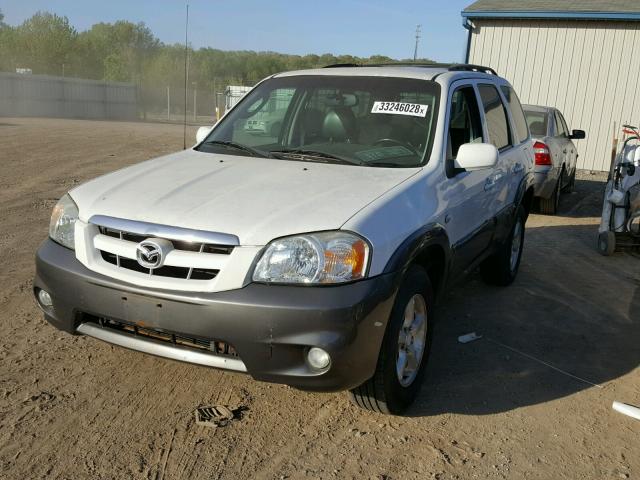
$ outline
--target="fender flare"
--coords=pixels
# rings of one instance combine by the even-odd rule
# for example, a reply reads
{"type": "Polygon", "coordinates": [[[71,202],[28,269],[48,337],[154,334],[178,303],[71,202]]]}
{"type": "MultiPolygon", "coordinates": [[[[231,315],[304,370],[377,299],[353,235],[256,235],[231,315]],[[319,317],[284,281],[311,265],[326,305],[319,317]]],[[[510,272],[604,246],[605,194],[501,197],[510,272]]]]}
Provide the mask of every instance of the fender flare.
{"type": "MultiPolygon", "coordinates": [[[[442,287],[446,284],[451,257],[451,248],[448,236],[444,227],[438,223],[429,223],[414,232],[405,239],[396,249],[389,259],[384,269],[383,274],[396,274],[397,278],[396,282],[399,282],[408,268],[417,257],[431,247],[437,246],[441,248],[444,254],[443,276],[438,284],[442,287]]],[[[438,289],[442,292],[443,288],[438,289]]]]}
{"type": "Polygon", "coordinates": [[[531,188],[533,188],[534,182],[534,172],[528,172],[523,178],[520,183],[518,187],[514,201],[514,205],[515,207],[514,211],[514,215],[520,205],[522,205],[525,196],[527,192],[531,188]]]}

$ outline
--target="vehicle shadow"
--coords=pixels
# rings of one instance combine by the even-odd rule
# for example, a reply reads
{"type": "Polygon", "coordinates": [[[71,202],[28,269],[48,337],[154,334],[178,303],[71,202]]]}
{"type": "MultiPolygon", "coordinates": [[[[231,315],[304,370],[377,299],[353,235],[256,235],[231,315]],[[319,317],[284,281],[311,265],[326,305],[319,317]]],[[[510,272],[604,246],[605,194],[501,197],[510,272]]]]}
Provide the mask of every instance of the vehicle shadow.
{"type": "Polygon", "coordinates": [[[491,414],[550,401],[614,380],[636,368],[640,360],[640,259],[626,253],[604,258],[595,251],[596,225],[529,227],[519,278],[508,288],[488,287],[476,275],[452,291],[437,310],[437,321],[423,389],[408,415],[423,416],[448,412],[474,415],[491,414]],[[458,336],[475,331],[484,338],[465,344],[457,342],[458,336]]]}
{"type": "Polygon", "coordinates": [[[559,210],[558,215],[572,218],[599,217],[601,214],[603,198],[606,182],[601,175],[597,177],[584,179],[576,179],[574,191],[570,193],[563,193],[560,200],[559,210]]]}

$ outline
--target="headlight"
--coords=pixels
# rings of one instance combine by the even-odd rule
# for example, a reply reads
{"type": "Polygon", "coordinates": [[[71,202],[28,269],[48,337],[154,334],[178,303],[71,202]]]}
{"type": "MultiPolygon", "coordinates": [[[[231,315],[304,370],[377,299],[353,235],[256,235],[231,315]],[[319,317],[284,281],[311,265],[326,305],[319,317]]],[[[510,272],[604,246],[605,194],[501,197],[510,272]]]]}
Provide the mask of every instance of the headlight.
{"type": "Polygon", "coordinates": [[[59,201],[54,208],[51,218],[49,230],[49,235],[52,240],[70,249],[74,249],[74,233],[75,223],[78,218],[78,209],[75,203],[67,193],[59,201]]]}
{"type": "Polygon", "coordinates": [[[287,283],[296,284],[329,284],[342,283],[360,279],[365,276],[369,259],[370,249],[368,243],[360,237],[352,233],[338,231],[334,232],[324,232],[288,237],[276,240],[270,243],[265,250],[253,273],[253,280],[257,282],[287,283]]]}

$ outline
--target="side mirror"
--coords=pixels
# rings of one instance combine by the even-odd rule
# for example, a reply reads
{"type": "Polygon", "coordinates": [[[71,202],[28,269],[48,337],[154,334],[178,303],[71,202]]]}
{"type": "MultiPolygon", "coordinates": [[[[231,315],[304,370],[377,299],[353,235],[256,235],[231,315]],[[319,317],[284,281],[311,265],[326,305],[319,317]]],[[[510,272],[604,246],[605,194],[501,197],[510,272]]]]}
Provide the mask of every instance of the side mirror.
{"type": "Polygon", "coordinates": [[[577,140],[584,139],[586,138],[586,134],[585,131],[581,130],[573,130],[571,134],[568,138],[571,139],[577,140]]]}
{"type": "Polygon", "coordinates": [[[196,137],[196,143],[201,143],[208,135],[211,130],[211,127],[207,127],[203,126],[197,130],[196,137]]]}
{"type": "Polygon", "coordinates": [[[462,145],[459,149],[456,159],[454,161],[454,165],[456,169],[462,169],[466,171],[472,171],[493,168],[498,160],[498,151],[495,145],[483,143],[468,143],[462,145]]]}

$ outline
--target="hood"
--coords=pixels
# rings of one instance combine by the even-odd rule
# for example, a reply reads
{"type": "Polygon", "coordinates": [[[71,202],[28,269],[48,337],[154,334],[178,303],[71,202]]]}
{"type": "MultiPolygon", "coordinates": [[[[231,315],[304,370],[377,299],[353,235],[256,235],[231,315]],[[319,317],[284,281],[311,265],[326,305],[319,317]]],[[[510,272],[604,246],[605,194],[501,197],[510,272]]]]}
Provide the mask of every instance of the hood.
{"type": "Polygon", "coordinates": [[[74,189],[70,193],[78,205],[81,219],[86,222],[93,214],[174,226],[238,235],[242,245],[264,245],[276,237],[315,231],[339,229],[349,218],[378,197],[418,172],[420,168],[373,168],[215,154],[187,150],[135,165],[92,180],[74,189]]]}

